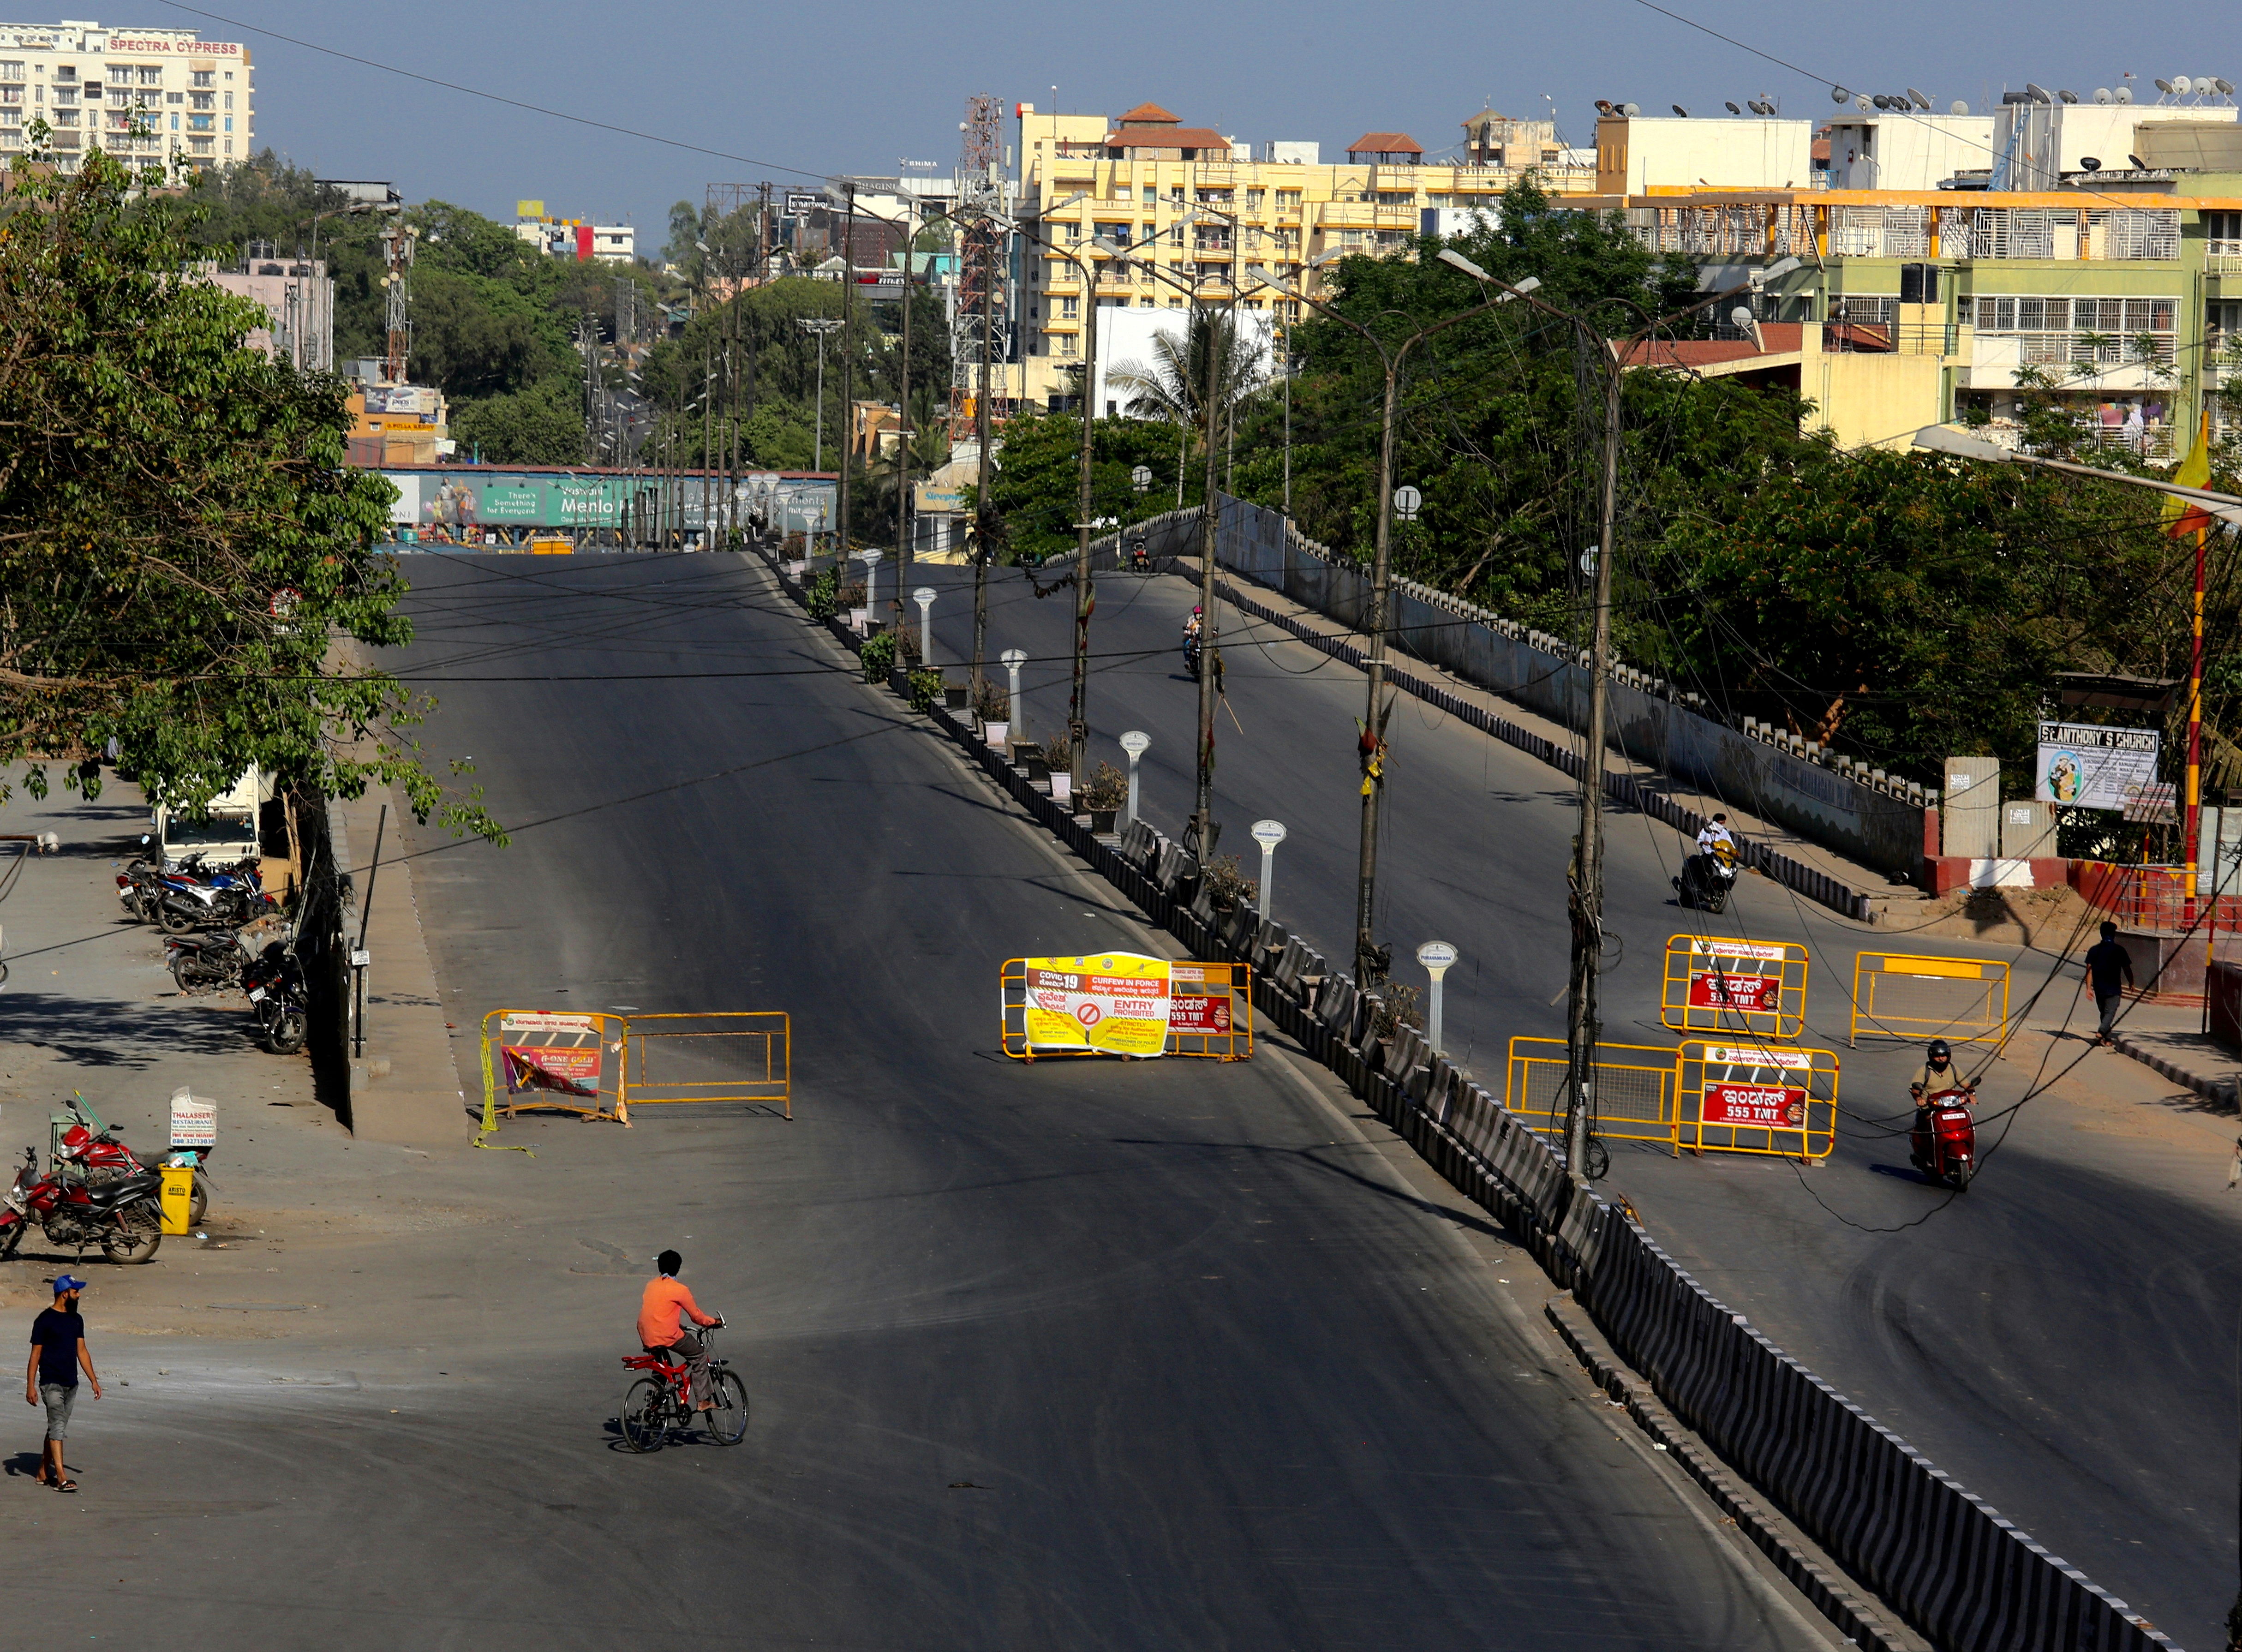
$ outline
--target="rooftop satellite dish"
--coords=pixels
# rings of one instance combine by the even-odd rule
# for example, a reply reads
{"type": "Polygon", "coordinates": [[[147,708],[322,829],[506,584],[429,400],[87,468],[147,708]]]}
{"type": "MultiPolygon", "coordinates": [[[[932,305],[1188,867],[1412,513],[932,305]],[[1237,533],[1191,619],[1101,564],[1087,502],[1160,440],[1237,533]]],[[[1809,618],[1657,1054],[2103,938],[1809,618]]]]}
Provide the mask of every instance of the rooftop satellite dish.
{"type": "Polygon", "coordinates": [[[1622,105],[1621,112],[1628,118],[1635,118],[1640,116],[1641,111],[1638,104],[1630,101],[1622,105]]]}
{"type": "Polygon", "coordinates": [[[2185,96],[2193,89],[2193,84],[2189,77],[2184,75],[2172,77],[2168,89],[2176,95],[2185,96]]]}
{"type": "Polygon", "coordinates": [[[2099,171],[2102,164],[2099,158],[2092,156],[2083,156],[2080,159],[2081,169],[2087,173],[2092,173],[2099,171]]]}
{"type": "Polygon", "coordinates": [[[1932,106],[1931,99],[1924,93],[1914,88],[1908,88],[1907,96],[1917,108],[1925,111],[1930,110],[1932,106]]]}
{"type": "Polygon", "coordinates": [[[2136,155],[2129,154],[2127,158],[2133,170],[2143,171],[2150,170],[2147,163],[2136,155]]]}
{"type": "Polygon", "coordinates": [[[1949,112],[1955,116],[1966,116],[1970,113],[1967,102],[1957,99],[1950,104],[1949,112]]]}
{"type": "Polygon", "coordinates": [[[2235,90],[2233,84],[2223,77],[2214,77],[2212,84],[2221,95],[2232,97],[2235,90]]]}
{"type": "Polygon", "coordinates": [[[2098,105],[2107,105],[2112,104],[2112,96],[2108,87],[2097,88],[2093,95],[2093,100],[2098,105]]]}
{"type": "Polygon", "coordinates": [[[1724,105],[1730,114],[1740,116],[1743,111],[1735,101],[1727,101],[1724,105]]]}
{"type": "Polygon", "coordinates": [[[2059,89],[2057,96],[2064,104],[2078,104],[2080,101],[2078,95],[2071,91],[2059,89]]]}
{"type": "Polygon", "coordinates": [[[1873,107],[1872,100],[1868,95],[1863,94],[1856,97],[1853,100],[1856,107],[1863,111],[1867,111],[1873,107]]]}
{"type": "Polygon", "coordinates": [[[1690,118],[1688,110],[1682,106],[1676,104],[1670,106],[1676,116],[1685,119],[1690,118]]]}
{"type": "Polygon", "coordinates": [[[1614,105],[1608,100],[1598,98],[1594,102],[1594,106],[1600,114],[1607,116],[1616,114],[1614,105]]]}
{"type": "Polygon", "coordinates": [[[2173,83],[2162,77],[2156,77],[2152,83],[2161,93],[2172,94],[2175,89],[2173,83]]]}
{"type": "Polygon", "coordinates": [[[2131,87],[2121,86],[2113,90],[2112,95],[2114,103],[2119,105],[2130,105],[2133,101],[2133,92],[2131,87]]]}
{"type": "Polygon", "coordinates": [[[2043,104],[2051,104],[2053,100],[2051,96],[2045,90],[2032,83],[2027,83],[2025,90],[2033,101],[2043,104]]]}
{"type": "Polygon", "coordinates": [[[1753,102],[1749,106],[1756,112],[1763,116],[1774,116],[1777,111],[1773,101],[1762,99],[1753,102]]]}
{"type": "Polygon", "coordinates": [[[1853,94],[1842,86],[1833,86],[1832,92],[1833,102],[1842,104],[1852,100],[1853,94]]]}

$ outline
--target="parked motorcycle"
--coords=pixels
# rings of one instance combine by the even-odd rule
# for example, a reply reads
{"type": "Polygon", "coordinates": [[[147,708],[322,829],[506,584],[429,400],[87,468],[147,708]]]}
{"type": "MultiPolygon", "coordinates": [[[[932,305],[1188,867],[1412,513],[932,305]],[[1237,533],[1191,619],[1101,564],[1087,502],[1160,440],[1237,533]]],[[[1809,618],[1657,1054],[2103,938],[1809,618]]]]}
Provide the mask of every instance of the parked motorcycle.
{"type": "Polygon", "coordinates": [[[1716,843],[1710,850],[1692,856],[1682,863],[1682,875],[1671,880],[1677,893],[1678,906],[1718,914],[1722,912],[1738,876],[1738,860],[1734,845],[1724,842],[1716,843]]]}
{"type": "Polygon", "coordinates": [[[1975,1079],[1962,1085],[1918,1097],[1917,1122],[1910,1132],[1911,1162],[1931,1180],[1946,1184],[1957,1192],[1968,1189],[1978,1163],[1975,1147],[1974,1117],[1970,1110],[1975,1098],[1975,1079]]]}
{"type": "Polygon", "coordinates": [[[191,859],[162,877],[162,890],[155,903],[156,919],[167,932],[178,936],[199,930],[242,927],[272,910],[278,903],[264,891],[254,863],[245,862],[230,870],[207,874],[207,882],[199,862],[191,859]]]}
{"type": "Polygon", "coordinates": [[[240,984],[250,958],[232,930],[218,930],[205,934],[166,937],[166,963],[181,993],[198,995],[240,984]]]}
{"type": "MultiPolygon", "coordinates": [[[[77,1121],[63,1133],[56,1150],[55,1173],[66,1179],[83,1180],[88,1186],[100,1186],[152,1172],[151,1167],[140,1161],[121,1138],[116,1127],[106,1125],[75,1096],[67,1107],[77,1121]]],[[[209,1185],[201,1170],[206,1150],[187,1149],[176,1151],[169,1163],[184,1163],[194,1170],[189,1219],[199,1226],[206,1212],[209,1185]]]]}
{"type": "Polygon", "coordinates": [[[289,1055],[302,1051],[308,1036],[305,984],[300,963],[291,946],[278,941],[270,944],[244,973],[243,983],[253,1013],[257,1016],[266,1047],[275,1054],[289,1055]]]}
{"type": "Polygon", "coordinates": [[[23,1163],[9,1191],[0,1197],[0,1261],[12,1258],[29,1227],[36,1223],[50,1243],[82,1251],[97,1245],[111,1262],[122,1265],[144,1263],[152,1259],[161,1243],[160,1178],[151,1171],[97,1185],[51,1175],[37,1176],[36,1152],[26,1148],[23,1163]]]}

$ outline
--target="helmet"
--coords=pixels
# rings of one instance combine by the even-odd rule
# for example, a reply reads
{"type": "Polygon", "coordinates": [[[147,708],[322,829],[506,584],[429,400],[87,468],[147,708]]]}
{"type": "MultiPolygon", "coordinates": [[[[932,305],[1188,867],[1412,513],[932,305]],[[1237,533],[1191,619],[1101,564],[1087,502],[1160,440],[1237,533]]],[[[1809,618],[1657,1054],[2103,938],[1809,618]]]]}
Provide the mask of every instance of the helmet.
{"type": "Polygon", "coordinates": [[[1948,1043],[1943,1039],[1934,1039],[1930,1044],[1926,1051],[1928,1060],[1933,1064],[1943,1063],[1950,1060],[1951,1052],[1948,1043]]]}
{"type": "Polygon", "coordinates": [[[1195,606],[1191,611],[1194,617],[1199,617],[1203,615],[1203,608],[1199,606],[1195,606]]]}

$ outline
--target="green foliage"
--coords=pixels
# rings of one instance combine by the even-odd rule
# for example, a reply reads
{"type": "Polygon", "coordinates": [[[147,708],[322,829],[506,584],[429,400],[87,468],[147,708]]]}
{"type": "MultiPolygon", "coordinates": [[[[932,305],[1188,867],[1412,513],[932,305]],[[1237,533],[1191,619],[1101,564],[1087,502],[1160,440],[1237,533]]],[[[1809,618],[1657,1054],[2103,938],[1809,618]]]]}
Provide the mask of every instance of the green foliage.
{"type": "Polygon", "coordinates": [[[527,388],[460,405],[452,416],[451,431],[461,453],[484,464],[565,466],[585,462],[586,445],[581,388],[574,380],[558,377],[542,379],[527,388]]]}
{"type": "Polygon", "coordinates": [[[910,702],[913,709],[923,714],[930,711],[935,705],[943,698],[944,680],[942,673],[937,669],[921,668],[911,671],[908,678],[910,702]]]}
{"type": "Polygon", "coordinates": [[[859,650],[859,660],[866,682],[877,684],[885,682],[894,664],[896,645],[893,632],[883,631],[867,639],[859,650]]]}
{"type": "MultiPolygon", "coordinates": [[[[1006,424],[991,488],[991,505],[1003,520],[1008,544],[1020,561],[1036,562],[1077,548],[1082,421],[1074,414],[1038,413],[1018,416],[1006,424]]],[[[1091,521],[1129,524],[1176,507],[1175,480],[1180,438],[1178,427],[1146,420],[1114,418],[1092,422],[1091,521]],[[1151,488],[1141,496],[1135,491],[1131,473],[1141,463],[1154,473],[1151,488]]],[[[1196,505],[1203,496],[1204,460],[1185,467],[1184,495],[1186,504],[1196,505]]]]}
{"type": "Polygon", "coordinates": [[[392,648],[410,640],[393,563],[367,548],[388,521],[389,484],[341,464],[348,417],[338,380],[305,375],[240,346],[265,311],[191,275],[205,253],[186,233],[192,202],[134,195],[153,181],[91,153],[76,175],[54,175],[15,162],[0,218],[0,325],[10,366],[0,378],[0,428],[10,432],[0,471],[0,762],[27,762],[26,787],[44,791],[46,762],[74,763],[112,739],[152,793],[191,809],[254,762],[284,781],[312,781],[351,796],[373,776],[400,784],[417,816],[498,836],[475,792],[450,794],[401,733],[426,708],[388,675],[345,667],[329,657],[336,639],[392,648]]]}
{"type": "Polygon", "coordinates": [[[1093,809],[1118,809],[1125,803],[1127,794],[1126,774],[1110,762],[1099,761],[1084,789],[1081,801],[1084,807],[1093,809]]]}
{"type": "Polygon", "coordinates": [[[827,567],[819,570],[809,579],[804,588],[804,604],[806,611],[811,619],[822,621],[830,619],[836,610],[840,588],[838,574],[834,568],[827,567]]]}

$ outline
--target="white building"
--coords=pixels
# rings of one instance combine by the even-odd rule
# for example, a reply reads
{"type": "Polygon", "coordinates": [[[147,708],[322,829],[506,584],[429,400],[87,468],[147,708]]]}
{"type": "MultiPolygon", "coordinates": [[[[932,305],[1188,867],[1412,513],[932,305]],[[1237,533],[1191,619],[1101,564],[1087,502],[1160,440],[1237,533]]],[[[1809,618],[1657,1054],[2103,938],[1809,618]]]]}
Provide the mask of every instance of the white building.
{"type": "Polygon", "coordinates": [[[1776,118],[1696,118],[1616,115],[1599,117],[1595,135],[1597,194],[1636,196],[1658,189],[1802,189],[1812,186],[1812,123],[1776,118]]]}
{"type": "MultiPolygon", "coordinates": [[[[1155,339],[1164,332],[1181,347],[1190,311],[1100,306],[1096,312],[1098,326],[1098,373],[1093,403],[1100,417],[1128,416],[1133,392],[1113,382],[1113,375],[1131,367],[1150,370],[1157,359],[1155,339]]],[[[1230,312],[1252,358],[1255,377],[1265,379],[1273,371],[1277,317],[1273,312],[1236,309],[1230,312]]]]}
{"type": "Polygon", "coordinates": [[[68,21],[49,25],[0,24],[0,161],[25,151],[31,124],[44,122],[54,161],[63,171],[75,171],[84,152],[94,148],[139,163],[172,161],[198,169],[243,161],[253,151],[253,87],[250,50],[239,44],[201,40],[195,30],[111,29],[90,21],[68,21]]]}
{"type": "Polygon", "coordinates": [[[1829,158],[1828,187],[1837,190],[1928,191],[1936,189],[1959,173],[1986,171],[1993,163],[1995,116],[1878,111],[1849,113],[1834,119],[1829,130],[1829,158]]]}
{"type": "Polygon", "coordinates": [[[1996,114],[1990,144],[1990,187],[2024,191],[2053,189],[2064,177],[2100,171],[2123,172],[2130,169],[2130,158],[2140,152],[2139,128],[2166,123],[2207,124],[2235,121],[2240,111],[2231,105],[2038,102],[2006,103],[1996,114]]]}
{"type": "Polygon", "coordinates": [[[635,259],[635,229],[631,225],[599,225],[581,220],[562,220],[542,216],[542,202],[524,201],[518,204],[518,218],[514,230],[519,238],[556,258],[630,263],[635,259]]]}

